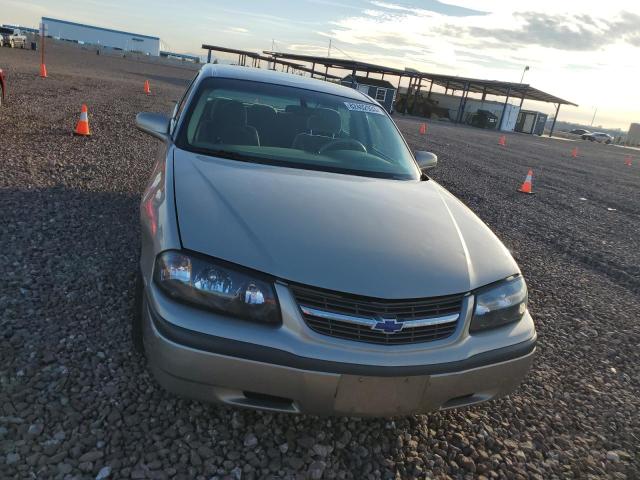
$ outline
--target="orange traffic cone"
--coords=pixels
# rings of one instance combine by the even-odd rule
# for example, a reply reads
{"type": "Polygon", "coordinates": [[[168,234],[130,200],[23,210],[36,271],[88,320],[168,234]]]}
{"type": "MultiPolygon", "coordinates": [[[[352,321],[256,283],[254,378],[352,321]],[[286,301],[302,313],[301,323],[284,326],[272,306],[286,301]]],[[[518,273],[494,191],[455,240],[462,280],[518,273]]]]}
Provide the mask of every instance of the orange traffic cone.
{"type": "Polygon", "coordinates": [[[148,95],[151,93],[150,86],[150,84],[148,80],[145,80],[144,87],[144,93],[148,95]]]}
{"type": "Polygon", "coordinates": [[[88,110],[86,104],[82,104],[81,113],[80,118],[78,122],[74,131],[74,135],[85,136],[89,136],[90,134],[88,118],[88,110]]]}
{"type": "Polygon", "coordinates": [[[571,157],[573,158],[577,158],[578,156],[578,148],[576,147],[574,147],[571,152],[571,157]]]}
{"type": "Polygon", "coordinates": [[[526,177],[525,180],[521,186],[518,190],[518,191],[522,193],[533,194],[532,189],[532,179],[533,173],[532,169],[529,169],[526,177]]]}
{"type": "Polygon", "coordinates": [[[506,147],[506,137],[505,135],[501,135],[499,138],[498,144],[501,146],[506,147]]]}
{"type": "Polygon", "coordinates": [[[47,72],[46,65],[43,63],[41,63],[40,66],[40,77],[43,78],[47,78],[47,72]]]}
{"type": "Polygon", "coordinates": [[[426,123],[422,123],[419,128],[419,132],[421,135],[425,135],[427,131],[427,127],[426,123]]]}
{"type": "Polygon", "coordinates": [[[632,166],[632,157],[630,156],[628,156],[625,158],[625,162],[626,166],[632,166]]]}

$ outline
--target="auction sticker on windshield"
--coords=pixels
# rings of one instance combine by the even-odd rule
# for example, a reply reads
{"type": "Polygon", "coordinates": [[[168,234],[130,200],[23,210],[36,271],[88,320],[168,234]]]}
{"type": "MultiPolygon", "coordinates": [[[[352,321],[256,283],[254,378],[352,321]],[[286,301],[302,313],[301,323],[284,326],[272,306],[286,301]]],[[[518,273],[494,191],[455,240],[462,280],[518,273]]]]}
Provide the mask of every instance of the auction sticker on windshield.
{"type": "Polygon", "coordinates": [[[356,111],[370,113],[374,113],[382,115],[384,114],[382,109],[375,105],[364,103],[343,102],[347,109],[351,111],[356,111]]]}

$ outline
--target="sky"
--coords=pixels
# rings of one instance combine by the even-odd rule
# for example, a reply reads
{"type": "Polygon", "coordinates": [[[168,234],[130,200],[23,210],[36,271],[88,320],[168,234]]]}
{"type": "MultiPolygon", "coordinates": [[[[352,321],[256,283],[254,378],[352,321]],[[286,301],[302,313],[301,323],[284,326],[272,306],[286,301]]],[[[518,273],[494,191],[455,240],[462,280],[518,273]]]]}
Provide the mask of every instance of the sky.
{"type": "MultiPolygon", "coordinates": [[[[421,71],[497,80],[519,82],[525,65],[530,67],[523,82],[578,104],[579,108],[563,106],[558,119],[590,124],[597,108],[594,126],[600,125],[627,130],[630,122],[640,122],[640,0],[579,1],[539,0],[535,2],[511,0],[345,0],[244,0],[236,2],[207,0],[183,0],[179,3],[166,0],[110,0],[106,2],[94,0],[0,0],[0,22],[36,26],[42,16],[46,16],[161,37],[164,48],[181,53],[204,54],[199,45],[206,43],[257,51],[274,49],[294,53],[327,55],[330,39],[332,44],[330,56],[355,59],[398,68],[412,67],[421,71]]],[[[525,102],[524,107],[552,113],[554,108],[548,104],[525,102]]]]}

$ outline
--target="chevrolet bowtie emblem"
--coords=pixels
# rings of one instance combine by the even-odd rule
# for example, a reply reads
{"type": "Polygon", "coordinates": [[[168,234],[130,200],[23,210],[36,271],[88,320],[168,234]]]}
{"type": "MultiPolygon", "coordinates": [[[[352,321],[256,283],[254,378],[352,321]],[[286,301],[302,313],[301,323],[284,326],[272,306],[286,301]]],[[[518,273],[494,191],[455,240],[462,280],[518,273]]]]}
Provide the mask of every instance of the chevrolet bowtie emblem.
{"type": "Polygon", "coordinates": [[[398,322],[397,320],[393,319],[380,319],[375,325],[371,327],[373,331],[374,330],[379,331],[390,334],[396,333],[402,330],[404,326],[402,322],[398,322]]]}

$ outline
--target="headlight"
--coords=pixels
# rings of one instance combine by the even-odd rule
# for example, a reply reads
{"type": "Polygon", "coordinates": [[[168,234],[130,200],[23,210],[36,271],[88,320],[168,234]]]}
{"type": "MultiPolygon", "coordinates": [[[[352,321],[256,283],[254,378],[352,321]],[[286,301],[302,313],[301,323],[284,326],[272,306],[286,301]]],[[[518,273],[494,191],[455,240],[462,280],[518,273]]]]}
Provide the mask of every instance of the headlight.
{"type": "Polygon", "coordinates": [[[154,271],[154,281],[164,292],[173,298],[231,316],[277,325],[281,320],[280,310],[273,284],[260,274],[247,272],[240,268],[230,266],[222,262],[176,251],[167,251],[157,256],[154,271]]]}
{"type": "Polygon", "coordinates": [[[526,311],[528,298],[526,285],[524,280],[521,275],[507,280],[485,290],[479,291],[476,295],[474,312],[470,327],[470,332],[473,333],[505,325],[520,320],[526,311]]]}

